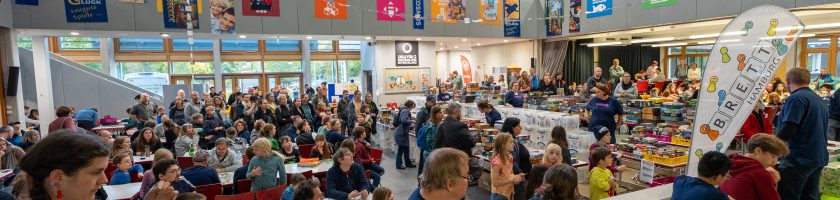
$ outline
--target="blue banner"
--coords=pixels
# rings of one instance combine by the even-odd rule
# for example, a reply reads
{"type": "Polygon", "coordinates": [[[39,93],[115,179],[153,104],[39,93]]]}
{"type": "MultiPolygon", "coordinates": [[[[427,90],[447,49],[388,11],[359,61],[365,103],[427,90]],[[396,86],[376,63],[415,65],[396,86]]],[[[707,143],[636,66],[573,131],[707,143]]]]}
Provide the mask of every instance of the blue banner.
{"type": "Polygon", "coordinates": [[[424,29],[424,1],[422,0],[413,0],[412,4],[413,6],[413,18],[412,16],[413,22],[413,28],[416,29],[420,29],[420,30],[424,29]]]}
{"type": "Polygon", "coordinates": [[[520,6],[519,0],[508,0],[504,2],[504,37],[521,37],[520,24],[520,11],[519,4],[520,6]]]}
{"type": "Polygon", "coordinates": [[[39,4],[38,0],[15,0],[15,3],[19,5],[32,5],[37,6],[39,4]]]}
{"type": "Polygon", "coordinates": [[[107,22],[108,20],[107,9],[106,4],[106,0],[64,0],[65,5],[66,19],[68,23],[75,23],[98,22],[107,22]]]}
{"type": "Polygon", "coordinates": [[[612,0],[587,0],[587,7],[586,14],[587,18],[593,18],[610,15],[612,14],[613,5],[612,0]]]}

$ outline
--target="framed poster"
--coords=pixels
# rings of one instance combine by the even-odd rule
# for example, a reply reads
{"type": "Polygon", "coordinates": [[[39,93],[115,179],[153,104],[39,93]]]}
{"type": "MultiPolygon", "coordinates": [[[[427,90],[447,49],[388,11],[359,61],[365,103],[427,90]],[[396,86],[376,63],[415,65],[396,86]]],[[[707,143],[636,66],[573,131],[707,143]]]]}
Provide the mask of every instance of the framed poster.
{"type": "Polygon", "coordinates": [[[594,18],[603,16],[607,16],[612,14],[613,5],[612,0],[587,0],[587,9],[586,14],[587,12],[587,18],[594,18]]]}
{"type": "Polygon", "coordinates": [[[377,0],[377,20],[382,21],[405,21],[404,15],[405,13],[405,0],[377,0]]]}
{"type": "Polygon", "coordinates": [[[211,0],[211,28],[213,34],[235,34],[236,32],[235,26],[236,22],[235,7],[234,0],[211,0]]]}
{"type": "Polygon", "coordinates": [[[546,0],[546,9],[545,13],[546,21],[546,31],[547,36],[557,36],[562,35],[562,31],[563,13],[563,0],[546,0]]]}
{"type": "Polygon", "coordinates": [[[496,25],[501,24],[501,20],[500,13],[502,13],[501,0],[480,0],[479,12],[480,14],[481,24],[496,25]]]}
{"type": "Polygon", "coordinates": [[[64,0],[66,16],[66,21],[69,23],[76,23],[99,22],[108,22],[108,16],[107,11],[106,0],[64,0]]]}
{"type": "Polygon", "coordinates": [[[164,8],[163,16],[164,20],[164,24],[165,28],[188,29],[188,24],[194,29],[199,29],[198,18],[198,13],[194,10],[198,10],[197,5],[197,0],[162,0],[162,4],[164,8]]]}
{"type": "Polygon", "coordinates": [[[280,16],[280,5],[278,0],[242,0],[242,12],[244,16],[280,16]]]}
{"type": "Polygon", "coordinates": [[[569,33],[576,33],[580,31],[580,25],[581,19],[580,21],[581,9],[581,0],[570,0],[569,10],[570,14],[569,31],[569,33]]]}
{"type": "Polygon", "coordinates": [[[644,9],[648,9],[661,7],[674,5],[678,3],[678,0],[643,0],[643,2],[642,6],[644,9]]]}
{"type": "Polygon", "coordinates": [[[396,66],[418,66],[419,64],[418,41],[395,41],[395,54],[396,66]]]}
{"type": "Polygon", "coordinates": [[[347,0],[314,0],[315,4],[314,8],[315,18],[326,19],[347,19],[347,0]]]}
{"type": "Polygon", "coordinates": [[[384,70],[385,80],[385,86],[384,93],[417,93],[422,92],[423,74],[424,70],[426,73],[425,77],[428,77],[429,68],[387,68],[384,70]]]}

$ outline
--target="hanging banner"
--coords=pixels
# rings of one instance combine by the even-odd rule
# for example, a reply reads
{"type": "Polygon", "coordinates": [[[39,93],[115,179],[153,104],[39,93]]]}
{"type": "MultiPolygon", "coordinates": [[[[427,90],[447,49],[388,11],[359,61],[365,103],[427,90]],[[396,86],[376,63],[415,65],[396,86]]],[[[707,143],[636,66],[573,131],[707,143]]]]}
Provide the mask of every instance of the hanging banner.
{"type": "Polygon", "coordinates": [[[612,14],[613,6],[612,0],[587,0],[587,18],[595,18],[603,16],[611,15],[612,14]]]}
{"type": "Polygon", "coordinates": [[[144,4],[146,3],[146,0],[119,0],[119,2],[128,3],[144,4]]]}
{"type": "MultiPolygon", "coordinates": [[[[157,4],[156,3],[156,8],[157,12],[162,13],[164,10],[164,0],[156,0],[157,4]]],[[[197,3],[195,5],[197,4],[197,9],[195,9],[196,7],[193,7],[193,9],[197,10],[198,15],[199,14],[202,14],[202,0],[197,0],[197,3]]],[[[183,0],[181,1],[185,1],[187,0],[183,0]]]]}
{"type": "Polygon", "coordinates": [[[550,37],[553,36],[558,36],[562,34],[563,11],[563,0],[547,0],[545,8],[546,8],[545,14],[546,20],[546,35],[550,37]]]}
{"type": "Polygon", "coordinates": [[[472,77],[471,66],[469,60],[464,55],[460,55],[461,62],[463,75],[462,74],[463,79],[463,83],[468,83],[472,82],[472,77]]]}
{"type": "Polygon", "coordinates": [[[243,4],[242,12],[244,16],[280,16],[280,8],[278,0],[242,0],[242,6],[243,4]]]}
{"type": "Polygon", "coordinates": [[[696,176],[699,159],[706,152],[715,151],[724,152],[732,140],[739,132],[742,125],[757,103],[761,101],[761,95],[770,78],[781,65],[783,60],[793,47],[803,29],[804,25],[797,17],[785,9],[774,5],[763,5],[751,9],[743,13],[731,21],[725,28],[713,47],[703,74],[696,113],[688,165],[688,175],[696,176]]]}
{"type": "Polygon", "coordinates": [[[404,15],[405,13],[405,0],[377,0],[377,20],[384,21],[405,21],[404,15]]]}
{"type": "Polygon", "coordinates": [[[395,54],[396,66],[418,66],[419,64],[418,41],[395,41],[395,54]]]}
{"type": "Polygon", "coordinates": [[[211,0],[211,26],[213,34],[236,34],[235,24],[236,26],[235,4],[234,0],[211,0]]]}
{"type": "Polygon", "coordinates": [[[466,0],[432,0],[432,4],[431,8],[433,17],[432,22],[439,23],[455,23],[460,20],[464,20],[466,16],[466,7],[464,1],[466,0]]]}
{"type": "Polygon", "coordinates": [[[315,14],[315,18],[328,19],[347,19],[347,0],[314,0],[315,4],[314,9],[315,14]]]}
{"type": "Polygon", "coordinates": [[[581,4],[581,0],[570,0],[569,13],[570,11],[569,32],[570,33],[576,33],[580,31],[580,24],[581,4]]]}
{"type": "Polygon", "coordinates": [[[677,4],[678,0],[643,0],[643,2],[642,6],[644,9],[648,9],[661,7],[674,5],[677,4]]]}
{"type": "Polygon", "coordinates": [[[424,9],[424,0],[413,0],[413,28],[421,30],[424,29],[424,22],[425,18],[424,9]]]}
{"type": "Polygon", "coordinates": [[[107,11],[106,0],[64,0],[66,16],[66,21],[69,23],[76,23],[99,22],[108,22],[108,16],[107,11]]]}
{"type": "Polygon", "coordinates": [[[480,14],[481,24],[492,25],[496,25],[501,24],[501,18],[497,15],[502,13],[501,0],[480,0],[479,12],[480,14]]]}
{"type": "Polygon", "coordinates": [[[163,0],[162,2],[164,6],[165,11],[163,12],[164,24],[165,28],[190,29],[187,25],[191,25],[193,29],[199,29],[198,18],[198,13],[193,11],[197,8],[197,0],[163,0]]]}
{"type": "Polygon", "coordinates": [[[521,37],[520,30],[520,15],[519,0],[505,0],[504,5],[504,37],[521,37]]]}
{"type": "Polygon", "coordinates": [[[40,3],[39,2],[38,0],[15,0],[15,4],[22,5],[31,5],[36,6],[40,3]]]}

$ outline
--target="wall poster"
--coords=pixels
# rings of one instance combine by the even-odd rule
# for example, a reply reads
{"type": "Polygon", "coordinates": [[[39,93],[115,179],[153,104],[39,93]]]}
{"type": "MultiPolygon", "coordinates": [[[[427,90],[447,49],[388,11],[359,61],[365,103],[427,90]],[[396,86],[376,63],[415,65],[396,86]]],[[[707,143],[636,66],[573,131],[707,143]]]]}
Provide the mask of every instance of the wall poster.
{"type": "Polygon", "coordinates": [[[405,21],[404,15],[405,13],[405,0],[377,0],[377,20],[384,21],[405,21]]]}
{"type": "Polygon", "coordinates": [[[419,66],[419,58],[418,41],[395,41],[395,54],[396,66],[419,66]]]}
{"type": "Polygon", "coordinates": [[[546,0],[546,9],[545,13],[546,21],[546,31],[547,36],[557,36],[562,35],[563,14],[563,0],[546,0]]]}
{"type": "Polygon", "coordinates": [[[587,18],[594,18],[604,16],[612,15],[613,5],[613,4],[612,0],[587,0],[587,7],[586,14],[587,18]]]}
{"type": "Polygon", "coordinates": [[[242,0],[242,6],[243,4],[242,12],[244,16],[280,16],[280,5],[278,0],[242,0]]]}
{"type": "Polygon", "coordinates": [[[314,10],[315,14],[315,18],[328,19],[347,19],[347,0],[314,0],[315,2],[314,10]]]}
{"type": "Polygon", "coordinates": [[[455,23],[460,20],[464,20],[466,16],[466,8],[464,0],[432,0],[432,7],[431,5],[432,13],[432,22],[441,23],[455,23]]]}
{"type": "Polygon", "coordinates": [[[569,28],[569,33],[576,33],[580,31],[580,25],[581,19],[580,21],[581,9],[581,0],[570,0],[569,11],[570,15],[569,28]]]}
{"type": "Polygon", "coordinates": [[[424,0],[413,0],[412,7],[413,5],[413,29],[417,29],[421,30],[424,29],[425,14],[424,11],[424,0]]]}
{"type": "Polygon", "coordinates": [[[422,92],[422,88],[423,78],[428,76],[428,68],[386,68],[384,72],[386,85],[383,93],[407,93],[422,92]],[[424,70],[427,74],[423,75],[424,70]]]}
{"type": "Polygon", "coordinates": [[[197,10],[197,0],[162,0],[162,4],[165,11],[163,12],[164,24],[165,28],[186,29],[191,29],[187,27],[189,26],[193,29],[199,29],[198,18],[198,13],[193,11],[197,10]]]}
{"type": "Polygon", "coordinates": [[[674,5],[677,4],[678,0],[643,0],[643,5],[642,5],[644,9],[648,9],[661,7],[674,5]]]}
{"type": "Polygon", "coordinates": [[[235,24],[236,26],[235,4],[234,0],[211,0],[211,28],[213,34],[236,34],[235,24]]]}
{"type": "Polygon", "coordinates": [[[494,25],[501,24],[501,18],[499,15],[502,11],[501,0],[480,0],[480,5],[479,9],[481,24],[494,25]]]}
{"type": "Polygon", "coordinates": [[[504,5],[504,37],[521,37],[520,25],[521,21],[520,20],[520,7],[519,0],[505,0],[504,5]]]}
{"type": "Polygon", "coordinates": [[[99,22],[108,22],[108,16],[107,11],[106,0],[64,0],[66,16],[66,21],[69,23],[76,23],[99,22]]]}

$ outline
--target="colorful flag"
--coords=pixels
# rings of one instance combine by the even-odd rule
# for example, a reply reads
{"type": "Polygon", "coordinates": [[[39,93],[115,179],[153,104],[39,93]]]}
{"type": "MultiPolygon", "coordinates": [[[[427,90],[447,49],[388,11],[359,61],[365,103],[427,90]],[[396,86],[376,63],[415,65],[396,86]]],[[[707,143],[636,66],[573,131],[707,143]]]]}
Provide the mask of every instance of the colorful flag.
{"type": "Polygon", "coordinates": [[[569,31],[569,33],[576,33],[580,31],[581,22],[580,18],[581,12],[581,0],[570,0],[569,10],[570,14],[569,31]]]}
{"type": "Polygon", "coordinates": [[[377,0],[377,20],[384,21],[405,21],[404,15],[405,13],[405,0],[377,0]]]}
{"type": "Polygon", "coordinates": [[[347,0],[314,0],[315,2],[314,10],[315,14],[315,18],[328,19],[347,19],[347,0]]]}
{"type": "Polygon", "coordinates": [[[611,15],[612,14],[613,6],[612,0],[587,0],[587,18],[595,18],[603,16],[611,15]]]}
{"type": "Polygon", "coordinates": [[[108,16],[107,11],[106,0],[87,0],[83,1],[79,0],[64,0],[66,17],[66,21],[69,23],[76,23],[99,22],[108,22],[108,16]]]}
{"type": "Polygon", "coordinates": [[[197,8],[198,3],[197,0],[162,0],[162,4],[165,11],[163,12],[164,24],[165,28],[191,29],[190,28],[194,29],[198,29],[199,28],[197,8]]]}
{"type": "Polygon", "coordinates": [[[422,0],[413,0],[413,5],[412,3],[413,9],[413,28],[421,30],[424,29],[425,16],[424,9],[424,1],[422,0]]]}
{"type": "Polygon", "coordinates": [[[505,0],[504,5],[504,37],[521,37],[520,24],[520,7],[519,0],[505,0]]]}
{"type": "Polygon", "coordinates": [[[562,34],[562,30],[563,14],[563,0],[547,0],[545,8],[546,8],[545,14],[546,20],[546,33],[548,37],[554,36],[558,36],[562,34]]]}
{"type": "Polygon", "coordinates": [[[501,17],[498,15],[502,13],[501,0],[480,0],[480,5],[479,9],[481,24],[496,25],[501,24],[501,17]]]}

